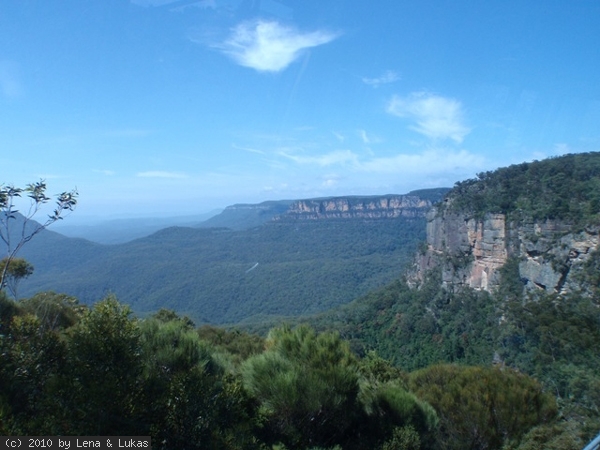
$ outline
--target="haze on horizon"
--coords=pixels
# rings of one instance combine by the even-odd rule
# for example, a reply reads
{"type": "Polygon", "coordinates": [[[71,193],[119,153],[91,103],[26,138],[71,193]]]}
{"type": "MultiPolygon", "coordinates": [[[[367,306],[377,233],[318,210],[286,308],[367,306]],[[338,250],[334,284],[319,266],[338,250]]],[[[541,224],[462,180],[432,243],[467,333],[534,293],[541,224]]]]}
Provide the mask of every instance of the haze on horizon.
{"type": "Polygon", "coordinates": [[[501,166],[563,154],[600,150],[600,84],[596,81],[600,62],[600,4],[596,0],[533,2],[512,1],[475,3],[464,0],[449,2],[384,0],[375,4],[350,0],[292,2],[288,0],[64,0],[60,2],[7,0],[0,4],[0,165],[5,169],[0,183],[20,186],[44,178],[51,194],[77,187],[80,194],[77,216],[169,216],[198,214],[237,203],[345,195],[403,194],[415,189],[451,186],[458,181],[501,166]]]}

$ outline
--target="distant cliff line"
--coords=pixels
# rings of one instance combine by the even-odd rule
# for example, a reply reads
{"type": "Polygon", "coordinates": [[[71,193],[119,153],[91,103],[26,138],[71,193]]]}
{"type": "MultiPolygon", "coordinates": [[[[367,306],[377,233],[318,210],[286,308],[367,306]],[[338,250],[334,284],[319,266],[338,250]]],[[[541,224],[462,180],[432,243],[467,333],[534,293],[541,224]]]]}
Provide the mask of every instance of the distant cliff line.
{"type": "Polygon", "coordinates": [[[344,220],[372,220],[402,218],[425,218],[427,212],[435,204],[443,199],[449,188],[435,188],[413,191],[403,195],[396,194],[365,196],[346,196],[291,200],[279,200],[267,201],[256,204],[236,204],[229,206],[218,215],[202,223],[199,227],[222,227],[238,230],[260,226],[269,222],[282,223],[297,221],[344,220]]]}
{"type": "Polygon", "coordinates": [[[439,194],[427,196],[409,193],[405,195],[359,196],[350,196],[299,200],[292,202],[287,211],[273,218],[276,221],[315,220],[350,219],[390,219],[402,217],[408,218],[425,217],[427,213],[437,201],[441,199],[446,190],[435,190],[439,194]]]}

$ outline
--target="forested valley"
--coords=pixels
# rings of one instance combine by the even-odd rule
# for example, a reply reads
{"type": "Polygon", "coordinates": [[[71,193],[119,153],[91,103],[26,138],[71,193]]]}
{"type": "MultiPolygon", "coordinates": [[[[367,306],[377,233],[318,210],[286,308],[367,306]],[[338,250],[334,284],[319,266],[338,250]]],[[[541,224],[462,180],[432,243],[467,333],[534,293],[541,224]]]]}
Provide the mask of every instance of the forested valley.
{"type": "MultiPolygon", "coordinates": [[[[115,296],[110,294],[89,306],[72,296],[46,290],[15,301],[5,289],[0,292],[0,435],[150,435],[155,449],[171,449],[350,450],[467,449],[534,450],[582,449],[600,430],[600,304],[599,289],[600,251],[596,246],[573,271],[577,289],[561,292],[528,288],[518,254],[511,255],[499,270],[500,282],[494,290],[474,289],[465,284],[451,285],[446,268],[451,266],[458,275],[475,257],[440,253],[443,264],[430,269],[416,286],[408,272],[391,283],[342,306],[317,314],[281,321],[274,319],[225,327],[197,324],[185,314],[165,307],[141,318],[115,296]]],[[[457,183],[438,210],[454,210],[479,219],[490,214],[505,214],[515,226],[528,221],[560,220],[574,230],[598,235],[599,221],[600,154],[593,153],[523,164],[479,175],[478,179],[457,183]]],[[[565,265],[550,251],[535,257],[549,259],[558,271],[565,265]]],[[[552,238],[560,248],[564,230],[552,238]]]]}

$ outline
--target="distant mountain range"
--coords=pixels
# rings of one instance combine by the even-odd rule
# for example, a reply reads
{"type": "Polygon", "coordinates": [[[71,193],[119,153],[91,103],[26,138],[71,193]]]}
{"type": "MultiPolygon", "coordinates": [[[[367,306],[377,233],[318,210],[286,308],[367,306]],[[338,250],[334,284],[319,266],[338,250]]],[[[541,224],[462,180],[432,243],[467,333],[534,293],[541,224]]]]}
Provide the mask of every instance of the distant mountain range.
{"type": "Polygon", "coordinates": [[[220,213],[221,209],[203,214],[183,216],[164,217],[128,218],[79,221],[75,213],[72,221],[70,217],[60,223],[53,225],[52,230],[69,237],[83,238],[100,244],[119,244],[147,236],[162,229],[173,226],[195,226],[220,213]]]}
{"type": "Polygon", "coordinates": [[[75,296],[84,303],[93,303],[111,292],[141,315],[166,307],[189,315],[198,322],[231,323],[268,316],[304,315],[319,312],[350,301],[360,295],[394,280],[412,256],[418,243],[425,238],[425,215],[434,202],[442,198],[447,189],[435,189],[400,195],[353,197],[267,202],[256,205],[235,205],[196,227],[169,227],[142,238],[116,245],[104,245],[77,238],[69,238],[47,230],[27,245],[21,254],[35,266],[35,273],[22,283],[20,295],[27,296],[41,290],[53,290],[75,296]]]}

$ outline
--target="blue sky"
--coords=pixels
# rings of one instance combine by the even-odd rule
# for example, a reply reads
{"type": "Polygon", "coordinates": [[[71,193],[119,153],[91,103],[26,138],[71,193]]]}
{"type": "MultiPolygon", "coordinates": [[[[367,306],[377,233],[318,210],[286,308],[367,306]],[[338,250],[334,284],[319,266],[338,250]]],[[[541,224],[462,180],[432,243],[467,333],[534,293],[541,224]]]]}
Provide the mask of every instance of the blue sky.
{"type": "Polygon", "coordinates": [[[382,1],[328,0],[2,0],[0,8],[0,183],[21,185],[44,178],[53,193],[77,187],[81,196],[77,215],[171,215],[199,213],[236,203],[340,195],[402,194],[414,189],[444,186],[500,166],[567,153],[600,150],[600,3],[596,0],[382,1]]]}

